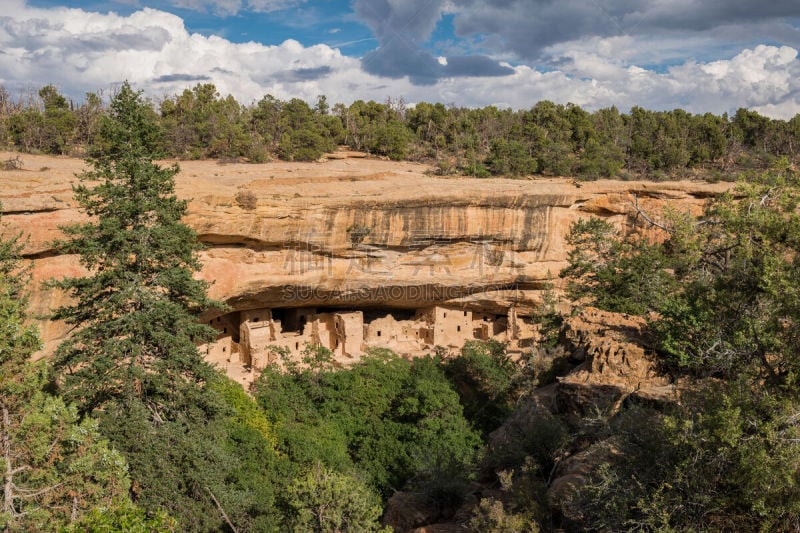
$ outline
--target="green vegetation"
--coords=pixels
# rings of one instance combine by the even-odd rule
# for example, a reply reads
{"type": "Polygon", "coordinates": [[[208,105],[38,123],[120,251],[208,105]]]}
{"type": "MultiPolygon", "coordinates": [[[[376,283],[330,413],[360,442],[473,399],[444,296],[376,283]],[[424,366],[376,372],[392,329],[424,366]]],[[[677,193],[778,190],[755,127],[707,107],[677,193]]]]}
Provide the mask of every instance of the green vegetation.
{"type": "Polygon", "coordinates": [[[410,362],[389,352],[379,351],[346,371],[318,365],[304,370],[294,369],[285,374],[273,368],[266,369],[254,387],[254,395],[276,428],[281,448],[297,463],[312,466],[316,461],[344,472],[356,467],[383,496],[391,495],[392,490],[407,486],[432,492],[438,499],[459,498],[477,463],[480,439],[463,415],[458,396],[445,376],[440,360],[425,358],[410,362]]]}
{"type": "MultiPolygon", "coordinates": [[[[3,506],[0,512],[0,528],[11,531],[34,531],[55,530],[79,519],[85,524],[96,523],[94,516],[101,517],[110,526],[121,527],[120,515],[140,513],[128,499],[130,483],[126,461],[122,455],[109,447],[109,443],[99,430],[97,421],[89,417],[80,417],[75,406],[52,394],[49,386],[51,377],[47,364],[30,362],[30,356],[39,346],[38,331],[24,322],[26,302],[24,288],[27,278],[19,256],[22,248],[18,237],[0,238],[0,463],[3,474],[3,506]]],[[[150,531],[171,531],[169,519],[160,514],[152,521],[143,516],[139,523],[150,531]]]]}
{"type": "Polygon", "coordinates": [[[668,263],[663,248],[658,244],[652,244],[643,238],[620,239],[611,224],[598,218],[577,221],[570,229],[565,241],[572,247],[568,255],[569,265],[560,274],[569,279],[567,291],[571,299],[577,302],[588,300],[591,304],[600,308],[622,313],[643,314],[647,311],[658,309],[660,300],[666,297],[675,287],[674,279],[667,272],[668,263]]]}
{"type": "Polygon", "coordinates": [[[480,341],[467,341],[462,349],[460,357],[449,359],[444,364],[445,370],[451,381],[455,384],[465,411],[465,416],[485,434],[497,428],[508,417],[527,383],[519,364],[513,361],[506,353],[505,346],[497,341],[491,340],[486,342],[480,341]]]}
{"type": "Polygon", "coordinates": [[[800,513],[800,452],[796,412],[800,404],[796,383],[798,365],[797,332],[800,308],[796,283],[800,247],[799,176],[780,160],[774,169],[748,177],[734,191],[712,200],[699,220],[680,213],[666,213],[663,239],[653,243],[635,235],[621,236],[602,221],[590,220],[573,225],[571,265],[561,273],[569,279],[573,294],[600,308],[640,314],[647,317],[657,360],[676,377],[702,378],[681,402],[661,409],[644,406],[631,408],[606,421],[605,432],[619,452],[598,468],[589,484],[567,506],[575,527],[603,530],[787,531],[796,529],[800,513]]]}
{"type": "Polygon", "coordinates": [[[206,283],[193,279],[192,274],[200,268],[197,253],[199,247],[194,232],[180,221],[187,204],[174,196],[174,175],[179,171],[176,166],[164,169],[152,162],[157,140],[157,128],[140,96],[126,84],[115,97],[99,129],[105,145],[102,154],[90,160],[93,170],[80,175],[81,183],[74,188],[75,199],[92,219],[86,223],[63,228],[68,238],[57,244],[61,252],[78,254],[91,275],[55,281],[52,285],[69,293],[74,302],[57,310],[53,317],[81,328],[58,348],[54,366],[63,372],[65,393],[90,411],[111,401],[144,403],[156,419],[165,417],[183,401],[182,394],[192,395],[192,385],[207,381],[210,370],[200,355],[195,344],[213,337],[214,329],[197,323],[195,314],[210,305],[206,295],[206,283]],[[86,182],[100,182],[91,189],[86,182]]]}
{"type": "MultiPolygon", "coordinates": [[[[484,177],[491,175],[565,175],[585,179],[640,176],[652,179],[679,179],[698,175],[711,179],[730,179],[733,175],[755,169],[764,170],[782,156],[796,163],[800,157],[800,114],[788,121],[771,119],[741,108],[732,116],[694,115],[680,109],[654,112],[636,106],[625,114],[613,107],[590,113],[575,105],[541,101],[526,110],[487,108],[473,109],[421,102],[408,108],[403,101],[363,102],[330,105],[322,95],[313,106],[297,98],[285,102],[267,94],[255,104],[242,105],[229,95],[221,96],[214,85],[206,83],[164,99],[157,109],[148,104],[144,110],[157,128],[159,153],[180,159],[217,158],[222,161],[242,160],[260,162],[275,158],[293,161],[313,161],[340,145],[396,160],[404,159],[434,163],[439,172],[484,177]]],[[[75,105],[50,85],[16,104],[0,86],[0,144],[21,151],[96,156],[104,147],[103,133],[98,130],[101,117],[112,112],[95,93],[88,93],[83,104],[75,105]]]]}
{"type": "MultiPolygon", "coordinates": [[[[19,235],[0,237],[0,470],[4,479],[0,526],[10,531],[382,531],[382,508],[396,491],[415,492],[440,520],[456,519],[471,531],[792,531],[800,525],[800,356],[800,177],[793,167],[800,121],[773,121],[741,109],[733,118],[633,109],[627,116],[612,108],[591,113],[543,101],[527,111],[467,110],[423,103],[407,110],[401,101],[330,106],[322,96],[313,107],[297,99],[285,103],[268,96],[249,109],[203,84],[163,103],[158,113],[126,83],[105,109],[93,94],[76,110],[51,85],[40,91],[41,107],[19,107],[2,117],[0,139],[31,151],[89,153],[92,168],[75,188],[75,197],[89,221],[68,227],[58,250],[79,255],[89,274],[50,282],[72,298],[53,315],[76,327],[51,362],[30,362],[40,340],[25,318],[27,274],[19,235]],[[302,361],[267,367],[249,393],[205,364],[196,347],[215,333],[197,321],[198,313],[212,305],[205,283],[196,280],[199,247],[194,233],[180,222],[187,206],[173,194],[176,168],[154,164],[156,156],[313,159],[341,142],[391,158],[430,158],[472,174],[576,173],[589,179],[626,171],[681,176],[689,169],[725,172],[748,169],[735,189],[709,201],[700,217],[673,211],[639,214],[623,233],[602,219],[582,219],[569,229],[569,265],[561,272],[573,303],[643,317],[650,356],[685,389],[676,401],[626,397],[609,410],[581,414],[561,409],[555,377],[571,363],[558,335],[563,321],[552,287],[532,317],[541,328],[529,358],[513,360],[501,343],[471,341],[455,359],[432,355],[412,360],[378,349],[347,369],[336,368],[330,351],[309,345],[302,361]],[[548,500],[548,490],[570,462],[588,456],[586,483],[575,485],[568,499],[548,500]]],[[[258,200],[243,189],[236,202],[244,209],[256,209],[258,200]]],[[[352,227],[347,230],[354,247],[371,228],[352,227]]]]}

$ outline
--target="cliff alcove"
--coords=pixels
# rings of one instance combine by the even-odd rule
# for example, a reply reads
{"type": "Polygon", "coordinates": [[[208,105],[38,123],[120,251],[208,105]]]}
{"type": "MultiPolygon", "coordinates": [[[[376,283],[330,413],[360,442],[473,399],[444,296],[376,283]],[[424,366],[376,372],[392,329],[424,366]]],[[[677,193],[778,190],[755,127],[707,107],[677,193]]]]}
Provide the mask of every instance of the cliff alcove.
{"type": "MultiPolygon", "coordinates": [[[[388,347],[407,355],[427,353],[438,345],[451,351],[470,338],[524,339],[525,319],[541,302],[541,290],[555,280],[566,261],[567,249],[564,237],[571,223],[581,217],[600,216],[621,227],[635,223],[636,206],[658,218],[665,206],[697,213],[706,197],[730,188],[728,183],[596,181],[576,187],[572,179],[480,179],[426,175],[426,165],[365,159],[342,159],[319,163],[218,164],[207,161],[183,161],[176,182],[179,196],[190,200],[186,221],[208,248],[201,254],[203,278],[211,282],[210,295],[229,304],[231,311],[226,316],[208,315],[201,318],[220,328],[220,339],[209,348],[209,360],[227,362],[233,377],[241,379],[241,369],[265,365],[264,347],[277,344],[299,354],[307,342],[317,342],[333,351],[341,364],[356,360],[368,347],[388,347]],[[235,199],[245,188],[253,201],[243,208],[235,199]],[[515,320],[520,324],[518,334],[508,325],[515,320]],[[436,327],[452,328],[443,338],[436,327]],[[460,312],[464,323],[450,322],[460,312]],[[249,334],[256,343],[247,348],[249,334]]],[[[72,200],[71,184],[86,165],[81,159],[25,155],[25,167],[42,169],[3,171],[4,188],[0,193],[8,231],[24,233],[28,238],[24,252],[33,264],[32,315],[42,317],[64,300],[63,294],[41,288],[41,281],[82,272],[76,257],[56,255],[50,243],[60,235],[59,226],[82,220],[72,200]]],[[[38,356],[49,355],[67,332],[63,324],[42,319],[40,324],[44,345],[38,356]]]]}

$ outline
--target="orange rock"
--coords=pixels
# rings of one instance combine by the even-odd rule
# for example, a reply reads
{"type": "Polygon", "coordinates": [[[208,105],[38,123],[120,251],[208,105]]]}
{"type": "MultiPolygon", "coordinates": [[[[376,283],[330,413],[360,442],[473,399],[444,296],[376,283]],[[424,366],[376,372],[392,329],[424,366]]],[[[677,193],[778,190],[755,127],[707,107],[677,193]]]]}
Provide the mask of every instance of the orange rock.
{"type": "MultiPolygon", "coordinates": [[[[191,200],[186,221],[209,247],[202,255],[203,278],[213,282],[211,296],[227,301],[234,310],[302,306],[417,308],[446,304],[503,314],[512,303],[524,317],[540,302],[540,288],[565,265],[567,251],[564,236],[573,220],[596,213],[620,226],[626,223],[635,196],[655,212],[665,205],[697,210],[705,198],[731,186],[725,183],[679,182],[660,183],[597,181],[575,187],[570,179],[513,180],[429,176],[425,164],[352,158],[354,153],[347,158],[313,163],[220,164],[214,161],[183,161],[176,182],[178,196],[191,200]],[[239,206],[237,196],[243,189],[253,193],[256,202],[239,206]]],[[[59,226],[83,219],[71,197],[71,184],[86,165],[81,159],[21,154],[25,170],[0,171],[0,197],[10,229],[31,235],[25,253],[33,259],[36,280],[73,273],[79,267],[74,258],[52,258],[51,240],[60,237],[59,226]]],[[[40,316],[61,302],[62,296],[33,286],[32,313],[40,316]]],[[[45,354],[65,335],[63,327],[42,321],[45,354]]],[[[0,159],[17,155],[0,153],[0,159]]]]}

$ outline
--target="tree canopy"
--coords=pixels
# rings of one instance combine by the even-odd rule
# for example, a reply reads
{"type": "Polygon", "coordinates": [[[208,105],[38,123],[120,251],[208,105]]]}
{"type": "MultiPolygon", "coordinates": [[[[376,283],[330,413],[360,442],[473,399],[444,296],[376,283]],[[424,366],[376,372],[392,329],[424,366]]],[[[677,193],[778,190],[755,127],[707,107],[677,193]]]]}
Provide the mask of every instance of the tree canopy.
{"type": "MultiPolygon", "coordinates": [[[[533,101],[529,109],[468,108],[421,101],[409,107],[400,99],[331,105],[322,94],[313,105],[295,97],[286,102],[268,94],[254,104],[241,104],[229,95],[222,95],[213,84],[201,83],[176,95],[164,97],[157,109],[149,104],[142,110],[152,123],[159,150],[173,157],[189,159],[208,158],[262,162],[274,157],[294,161],[314,161],[340,144],[378,156],[435,163],[439,172],[484,177],[488,175],[567,175],[583,179],[644,177],[658,180],[702,176],[712,179],[732,179],[732,175],[754,169],[764,169],[783,156],[797,163],[800,154],[800,114],[789,120],[771,119],[751,110],[739,109],[733,115],[693,114],[682,110],[654,111],[635,106],[626,113],[612,107],[589,112],[576,105],[533,101]]],[[[20,150],[60,154],[91,155],[104,145],[103,133],[97,128],[100,116],[114,112],[111,105],[104,109],[99,95],[90,92],[79,106],[69,100],[50,84],[25,101],[13,102],[0,86],[6,104],[0,112],[0,142],[20,150]]]]}
{"type": "Polygon", "coordinates": [[[197,254],[199,246],[193,231],[180,221],[186,210],[186,203],[174,195],[174,179],[178,166],[163,168],[153,162],[159,146],[159,131],[142,96],[125,83],[115,96],[99,128],[103,150],[90,160],[93,170],[83,173],[73,191],[78,204],[90,217],[88,222],[63,228],[68,238],[57,243],[60,252],[78,254],[89,274],[55,281],[53,285],[67,292],[75,302],[55,310],[54,317],[78,328],[58,349],[54,365],[62,373],[66,394],[90,410],[111,399],[136,398],[148,405],[157,418],[174,407],[179,392],[191,390],[182,384],[197,384],[207,380],[210,370],[195,347],[197,342],[211,338],[213,330],[197,321],[196,314],[211,303],[206,296],[207,284],[192,277],[200,267],[197,254]]]}

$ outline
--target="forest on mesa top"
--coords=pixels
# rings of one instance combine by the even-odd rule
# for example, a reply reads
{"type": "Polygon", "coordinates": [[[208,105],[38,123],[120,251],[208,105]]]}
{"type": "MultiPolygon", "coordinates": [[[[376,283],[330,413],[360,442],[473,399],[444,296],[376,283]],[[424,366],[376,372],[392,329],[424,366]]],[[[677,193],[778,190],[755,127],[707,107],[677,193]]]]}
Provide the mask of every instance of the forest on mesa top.
{"type": "MultiPolygon", "coordinates": [[[[793,162],[800,158],[800,113],[788,121],[768,118],[754,111],[739,108],[734,115],[692,114],[682,110],[652,111],[637,107],[624,114],[614,107],[589,112],[573,104],[562,105],[543,100],[527,110],[499,109],[493,106],[477,109],[421,102],[409,107],[401,100],[374,101],[332,105],[321,95],[313,106],[298,98],[283,101],[269,95],[250,105],[243,105],[231,96],[222,97],[213,84],[200,84],[150,106],[158,128],[158,142],[163,156],[181,159],[211,158],[264,162],[274,158],[298,161],[314,161],[340,144],[381,157],[433,163],[438,173],[486,177],[492,175],[569,175],[582,179],[619,178],[677,179],[698,176],[708,179],[731,179],[736,173],[767,168],[782,156],[793,162]]],[[[108,111],[101,96],[90,92],[79,105],[62,95],[55,86],[49,85],[16,100],[0,85],[0,146],[28,152],[90,156],[104,149],[99,133],[100,118],[108,111]]]]}

